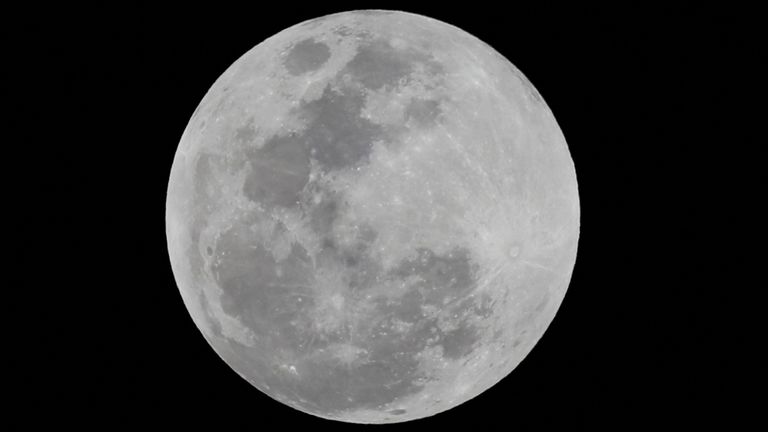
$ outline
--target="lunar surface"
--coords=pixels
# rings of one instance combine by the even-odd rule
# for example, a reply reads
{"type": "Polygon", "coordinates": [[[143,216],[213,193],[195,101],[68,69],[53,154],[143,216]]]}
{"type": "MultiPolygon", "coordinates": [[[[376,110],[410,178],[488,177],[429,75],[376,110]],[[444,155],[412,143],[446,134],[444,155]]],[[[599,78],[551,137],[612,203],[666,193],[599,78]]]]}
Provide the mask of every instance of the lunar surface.
{"type": "Polygon", "coordinates": [[[402,12],[360,11],[332,15],[298,24],[260,43],[232,64],[209,89],[185,129],[173,162],[167,194],[166,223],[169,253],[175,278],[188,311],[210,345],[244,379],[279,402],[322,418],[359,423],[400,422],[434,415],[475,397],[509,374],[531,350],[552,320],[565,295],[575,261],[579,229],[579,201],[574,167],[564,138],[553,115],[533,86],[511,63],[483,42],[456,27],[425,17],[402,12]]]}

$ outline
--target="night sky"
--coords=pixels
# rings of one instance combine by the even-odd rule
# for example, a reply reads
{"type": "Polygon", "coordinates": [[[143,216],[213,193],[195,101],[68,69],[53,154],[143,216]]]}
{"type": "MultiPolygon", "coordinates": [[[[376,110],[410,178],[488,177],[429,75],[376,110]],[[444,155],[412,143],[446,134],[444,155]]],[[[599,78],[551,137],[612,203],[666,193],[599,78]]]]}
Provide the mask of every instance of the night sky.
{"type": "MultiPolygon", "coordinates": [[[[461,28],[491,45],[525,74],[550,106],[566,138],[577,172],[581,206],[581,230],[578,255],[570,287],[553,324],[526,359],[499,384],[469,402],[431,418],[378,428],[416,430],[452,427],[515,430],[622,430],[709,425],[737,426],[757,409],[746,397],[756,359],[741,352],[757,341],[747,334],[756,316],[746,311],[761,284],[749,274],[756,256],[748,252],[758,230],[752,205],[765,197],[753,189],[766,174],[756,167],[759,135],[750,129],[760,124],[752,100],[758,50],[752,11],[698,7],[650,9],[542,5],[478,6],[416,5],[405,2],[384,6],[429,16],[461,28]]],[[[7,229],[21,238],[7,266],[11,313],[8,380],[21,383],[8,409],[12,426],[27,429],[50,425],[112,430],[128,424],[149,429],[215,427],[219,430],[292,430],[297,427],[353,429],[360,426],[317,419],[274,401],[237,376],[208,345],[186,312],[171,272],[165,237],[165,194],[173,156],[187,122],[208,88],[232,62],[262,40],[298,22],[362,6],[291,5],[234,7],[214,2],[175,7],[140,4],[80,9],[37,7],[8,11],[2,33],[11,60],[4,64],[4,93],[22,96],[12,107],[6,169],[13,177],[5,184],[17,204],[4,207],[15,221],[7,229]]]]}

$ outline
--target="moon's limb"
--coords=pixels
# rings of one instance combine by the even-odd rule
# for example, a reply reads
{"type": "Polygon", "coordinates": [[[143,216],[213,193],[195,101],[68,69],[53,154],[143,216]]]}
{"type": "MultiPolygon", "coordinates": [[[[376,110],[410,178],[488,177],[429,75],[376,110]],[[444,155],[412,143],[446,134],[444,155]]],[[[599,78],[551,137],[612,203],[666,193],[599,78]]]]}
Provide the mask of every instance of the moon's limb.
{"type": "Polygon", "coordinates": [[[170,175],[166,217],[169,254],[183,299],[197,325],[220,356],[248,381],[275,399],[314,415],[351,422],[374,423],[403,421],[432,415],[474,397],[508,374],[527,354],[550,323],[565,294],[574,263],[578,236],[579,210],[575,171],[562,133],[542,98],[516,68],[490,47],[455,27],[417,15],[377,11],[337,14],[297,25],[264,41],[235,62],[208,91],[183,134],[170,175]]]}

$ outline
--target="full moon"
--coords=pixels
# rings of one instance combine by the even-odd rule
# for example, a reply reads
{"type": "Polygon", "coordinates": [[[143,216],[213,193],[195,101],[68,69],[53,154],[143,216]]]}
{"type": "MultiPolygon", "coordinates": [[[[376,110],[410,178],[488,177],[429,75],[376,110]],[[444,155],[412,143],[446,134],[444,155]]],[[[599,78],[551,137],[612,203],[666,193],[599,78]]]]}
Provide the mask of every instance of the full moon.
{"type": "Polygon", "coordinates": [[[241,377],[277,401],[318,417],[353,423],[393,423],[427,417],[456,406],[482,393],[508,375],[532,349],[554,318],[569,284],[577,252],[580,210],[575,169],[564,137],[545,101],[518,69],[488,45],[458,28],[430,18],[404,12],[356,11],[331,15],[297,24],[263,41],[234,62],[209,89],[184,130],[173,161],[167,192],[166,235],[172,269],[186,308],[211,347],[241,377]]]}

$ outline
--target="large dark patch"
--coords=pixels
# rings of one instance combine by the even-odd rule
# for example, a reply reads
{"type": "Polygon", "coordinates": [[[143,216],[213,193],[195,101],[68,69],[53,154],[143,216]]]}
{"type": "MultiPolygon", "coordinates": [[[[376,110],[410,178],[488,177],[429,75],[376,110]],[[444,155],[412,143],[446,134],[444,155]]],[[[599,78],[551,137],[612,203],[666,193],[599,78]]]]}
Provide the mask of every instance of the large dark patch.
{"type": "Polygon", "coordinates": [[[477,329],[463,321],[456,329],[441,333],[438,343],[443,349],[443,356],[450,359],[456,359],[461,358],[472,352],[475,344],[480,338],[477,329]]]}
{"type": "Polygon", "coordinates": [[[397,85],[402,80],[406,80],[409,74],[418,66],[422,66],[430,73],[440,73],[443,68],[427,53],[412,49],[398,49],[393,47],[385,40],[377,39],[360,45],[356,54],[342,72],[348,72],[366,88],[378,90],[386,86],[392,87],[397,85]]]}
{"type": "Polygon", "coordinates": [[[283,63],[287,71],[293,75],[300,75],[320,68],[331,56],[330,48],[326,44],[309,39],[305,39],[295,44],[288,53],[284,59],[283,63]]]}
{"type": "Polygon", "coordinates": [[[254,241],[246,225],[236,224],[233,228],[224,233],[218,241],[216,251],[223,259],[217,260],[212,269],[215,278],[223,292],[221,298],[222,309],[229,315],[239,318],[242,323],[257,334],[280,336],[277,340],[283,346],[297,346],[302,342],[304,337],[295,326],[291,326],[291,321],[305,312],[313,303],[309,286],[312,280],[311,263],[305,250],[295,243],[288,257],[278,263],[269,251],[259,243],[254,241]]]}
{"type": "Polygon", "coordinates": [[[310,168],[308,150],[300,139],[294,135],[272,137],[266,142],[263,148],[250,152],[248,156],[252,168],[245,181],[243,188],[243,192],[246,197],[267,207],[277,206],[288,207],[296,206],[299,201],[301,192],[309,179],[310,168]]]}
{"type": "Polygon", "coordinates": [[[394,49],[384,41],[377,40],[370,43],[361,45],[353,59],[347,65],[345,69],[350,72],[355,79],[367,88],[377,90],[387,85],[392,86],[396,85],[400,79],[404,78],[412,71],[414,58],[412,54],[394,49]]]}
{"type": "Polygon", "coordinates": [[[302,107],[302,113],[310,119],[310,124],[300,139],[311,152],[312,157],[316,160],[325,171],[355,166],[366,161],[372,150],[372,143],[382,135],[382,128],[359,116],[365,103],[364,95],[358,90],[348,87],[341,90],[334,90],[328,85],[319,99],[310,102],[302,107]]]}

